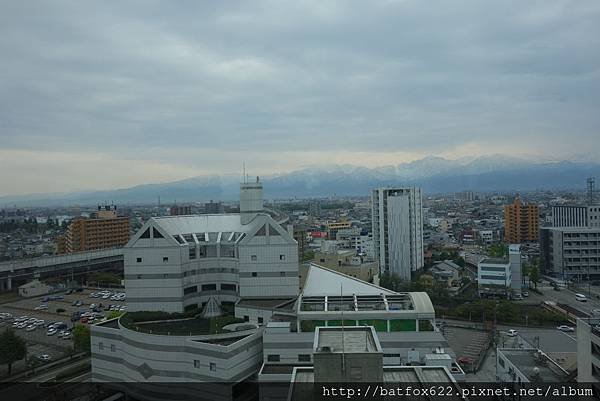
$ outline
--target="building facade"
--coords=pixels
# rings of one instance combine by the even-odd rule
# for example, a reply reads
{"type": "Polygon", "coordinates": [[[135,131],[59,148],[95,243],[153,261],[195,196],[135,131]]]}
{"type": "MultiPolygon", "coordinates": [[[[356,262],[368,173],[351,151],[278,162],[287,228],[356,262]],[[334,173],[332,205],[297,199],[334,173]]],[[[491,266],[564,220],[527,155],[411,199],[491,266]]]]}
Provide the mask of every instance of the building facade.
{"type": "Polygon", "coordinates": [[[238,214],[175,216],[151,218],[130,241],[124,249],[125,284],[127,289],[129,311],[153,311],[178,312],[202,306],[211,297],[215,296],[220,302],[235,303],[242,297],[293,297],[298,295],[298,245],[291,235],[269,215],[262,212],[262,185],[258,182],[251,185],[242,184],[241,205],[242,212],[238,214]]]}
{"type": "Polygon", "coordinates": [[[410,280],[413,272],[422,269],[424,265],[423,248],[423,226],[421,189],[414,187],[409,188],[383,188],[372,190],[372,228],[375,256],[379,263],[381,273],[397,274],[404,280],[410,280]]]}
{"type": "Polygon", "coordinates": [[[58,240],[58,245],[59,253],[69,253],[125,246],[130,238],[130,225],[129,218],[118,216],[116,206],[99,206],[98,211],[89,218],[77,218],[68,226],[67,231],[63,238],[58,240]]]}
{"type": "Polygon", "coordinates": [[[509,298],[513,295],[520,295],[522,291],[521,254],[519,244],[509,245],[509,259],[493,258],[486,258],[481,260],[478,264],[478,291],[481,296],[503,296],[509,298]]]}
{"type": "Polygon", "coordinates": [[[518,244],[526,242],[534,242],[538,240],[539,236],[539,208],[537,205],[528,203],[526,204],[522,203],[518,195],[513,204],[504,206],[504,227],[505,231],[504,236],[505,242],[514,244],[518,244]]]}
{"type": "Polygon", "coordinates": [[[540,232],[540,253],[542,257],[543,269],[545,274],[566,279],[588,279],[596,279],[600,278],[600,228],[572,227],[541,227],[540,232]]]}
{"type": "Polygon", "coordinates": [[[600,206],[598,205],[583,206],[563,205],[556,205],[552,207],[551,223],[553,227],[579,227],[600,228],[600,206]]]}

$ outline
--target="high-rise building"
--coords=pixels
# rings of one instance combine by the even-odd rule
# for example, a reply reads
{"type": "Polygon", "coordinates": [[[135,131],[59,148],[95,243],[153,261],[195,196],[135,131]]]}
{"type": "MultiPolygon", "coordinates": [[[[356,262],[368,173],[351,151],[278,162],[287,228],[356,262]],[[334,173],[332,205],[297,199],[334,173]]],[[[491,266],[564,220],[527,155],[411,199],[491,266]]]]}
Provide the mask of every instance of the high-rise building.
{"type": "Polygon", "coordinates": [[[379,261],[380,272],[385,273],[397,274],[404,280],[410,280],[413,272],[423,268],[424,264],[423,245],[422,196],[420,188],[413,187],[409,188],[386,188],[374,189],[372,193],[372,227],[375,257],[379,261]]]}
{"type": "Polygon", "coordinates": [[[77,218],[70,224],[64,237],[64,245],[59,240],[59,248],[64,249],[64,253],[69,253],[125,246],[129,240],[130,236],[130,225],[129,218],[118,216],[116,206],[112,205],[108,206],[98,206],[98,210],[88,218],[77,218]]]}
{"type": "Polygon", "coordinates": [[[552,227],[600,227],[600,205],[577,206],[573,205],[556,205],[552,207],[552,227]]]}
{"type": "Polygon", "coordinates": [[[505,242],[515,244],[538,241],[539,235],[539,209],[538,205],[528,203],[526,204],[522,203],[518,195],[513,204],[504,206],[504,212],[505,242]]]}

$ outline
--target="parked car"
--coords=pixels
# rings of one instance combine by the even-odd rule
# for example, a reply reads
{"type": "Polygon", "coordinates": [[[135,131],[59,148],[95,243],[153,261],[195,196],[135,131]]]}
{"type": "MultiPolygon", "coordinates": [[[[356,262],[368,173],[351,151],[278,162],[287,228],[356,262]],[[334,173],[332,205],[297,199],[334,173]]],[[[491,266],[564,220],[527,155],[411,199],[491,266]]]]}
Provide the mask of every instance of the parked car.
{"type": "Polygon", "coordinates": [[[522,294],[523,297],[529,297],[529,292],[527,291],[523,291],[522,294]]]}
{"type": "Polygon", "coordinates": [[[516,330],[512,329],[511,329],[506,332],[506,334],[507,336],[514,337],[518,335],[518,332],[516,330]]]}
{"type": "Polygon", "coordinates": [[[516,300],[522,300],[524,299],[522,295],[520,294],[518,294],[514,296],[513,299],[516,300]]]}
{"type": "Polygon", "coordinates": [[[576,330],[573,327],[565,325],[560,325],[562,326],[558,326],[557,329],[563,332],[573,332],[576,330]]]}
{"type": "Polygon", "coordinates": [[[26,327],[26,331],[34,331],[37,327],[36,325],[32,324],[26,327]]]}
{"type": "Polygon", "coordinates": [[[46,335],[48,336],[52,336],[55,335],[58,331],[56,329],[52,328],[51,328],[47,331],[46,335]]]}
{"type": "Polygon", "coordinates": [[[51,359],[50,355],[46,354],[40,354],[36,356],[36,358],[42,361],[49,361],[51,359]]]}

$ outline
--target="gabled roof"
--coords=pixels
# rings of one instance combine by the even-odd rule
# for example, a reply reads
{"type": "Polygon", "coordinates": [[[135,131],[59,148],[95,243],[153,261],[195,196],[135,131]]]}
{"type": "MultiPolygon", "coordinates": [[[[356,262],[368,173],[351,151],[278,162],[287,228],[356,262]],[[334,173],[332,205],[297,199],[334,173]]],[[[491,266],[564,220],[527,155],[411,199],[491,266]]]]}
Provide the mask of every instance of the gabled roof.
{"type": "Polygon", "coordinates": [[[363,281],[336,271],[311,263],[309,267],[308,274],[302,292],[302,297],[313,296],[322,296],[329,295],[333,296],[346,295],[350,296],[354,294],[361,295],[378,295],[382,294],[393,295],[397,293],[386,289],[363,281]]]}

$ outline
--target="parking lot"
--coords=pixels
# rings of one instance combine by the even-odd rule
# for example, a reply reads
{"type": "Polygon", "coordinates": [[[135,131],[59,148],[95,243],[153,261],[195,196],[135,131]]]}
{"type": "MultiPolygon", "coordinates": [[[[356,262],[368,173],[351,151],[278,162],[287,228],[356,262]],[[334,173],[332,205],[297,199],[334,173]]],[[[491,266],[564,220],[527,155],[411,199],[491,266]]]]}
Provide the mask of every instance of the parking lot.
{"type": "MultiPolygon", "coordinates": [[[[95,314],[97,322],[110,312],[109,305],[113,305],[113,309],[117,308],[120,312],[125,305],[124,293],[117,299],[111,299],[112,294],[123,293],[123,290],[82,289],[83,291],[68,294],[64,293],[20,299],[0,305],[0,313],[11,313],[12,318],[0,320],[0,331],[10,326],[15,333],[26,340],[28,348],[28,354],[27,359],[34,359],[43,354],[49,355],[49,359],[45,361],[38,361],[38,364],[46,363],[69,355],[73,349],[72,337],[64,338],[59,337],[60,329],[49,336],[47,326],[51,323],[62,322],[66,325],[65,329],[70,330],[75,324],[86,323],[87,316],[74,322],[72,320],[73,314],[77,312],[88,315],[95,314]],[[45,322],[32,329],[13,327],[14,320],[24,316],[30,319],[34,318],[45,322]],[[81,301],[79,306],[74,305],[77,301],[81,301]],[[102,291],[110,291],[110,295],[106,296],[109,292],[99,293],[102,291]],[[96,293],[96,297],[90,297],[92,293],[96,293]],[[40,305],[48,305],[41,310],[40,305]],[[90,308],[93,303],[95,307],[92,311],[90,308]],[[62,297],[62,299],[51,299],[54,297],[62,297]]],[[[23,370],[27,367],[25,361],[19,361],[13,365],[13,374],[23,370]]],[[[0,371],[0,376],[7,375],[6,366],[1,366],[0,371]]]]}

